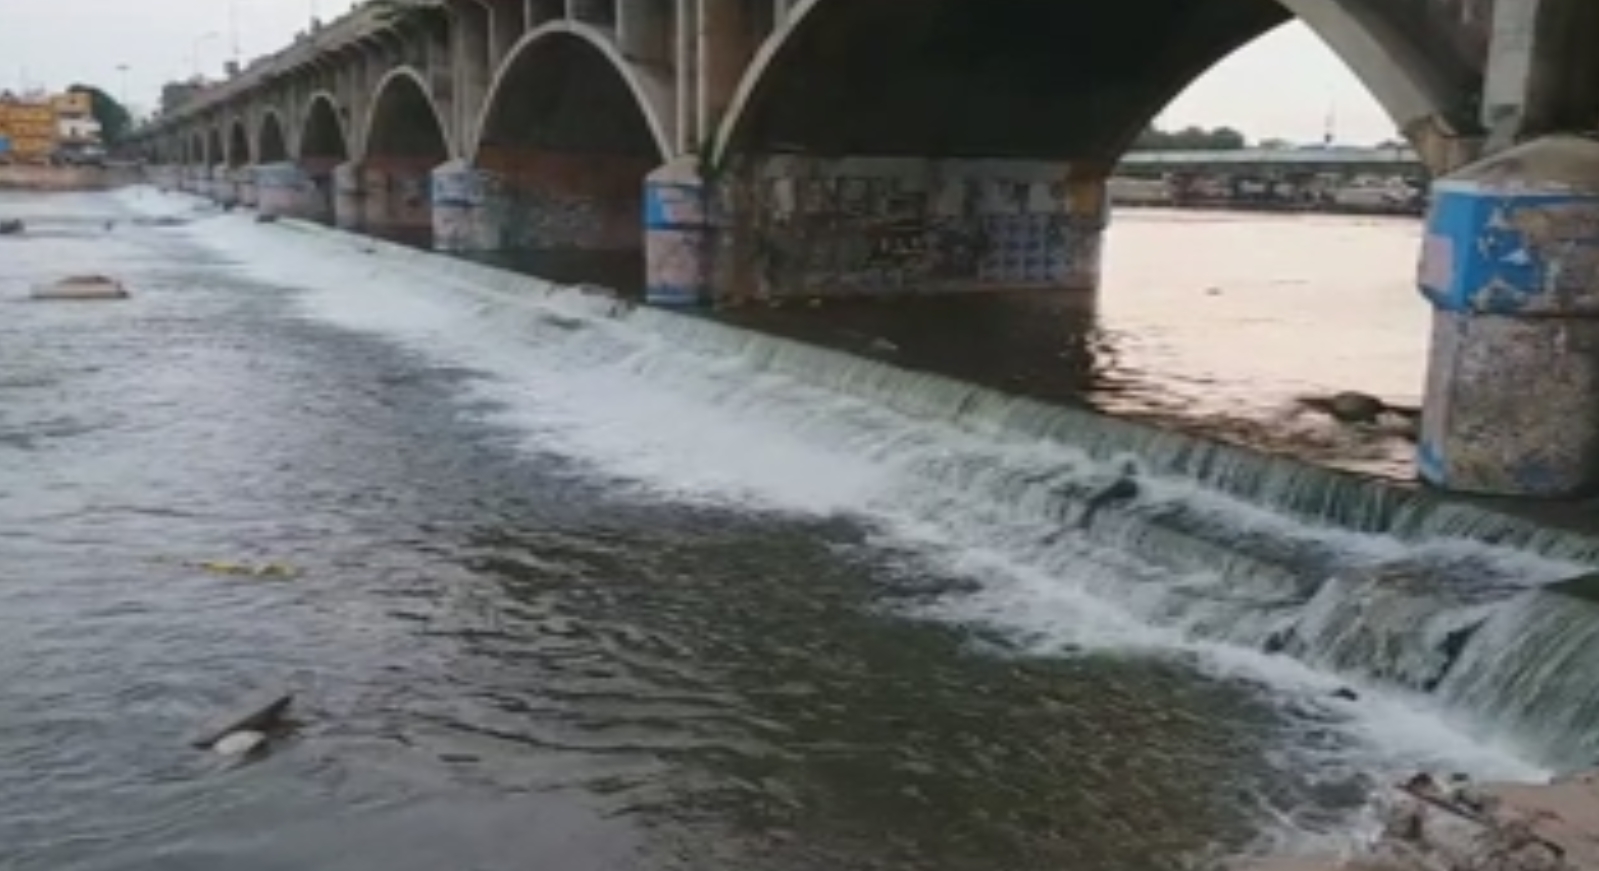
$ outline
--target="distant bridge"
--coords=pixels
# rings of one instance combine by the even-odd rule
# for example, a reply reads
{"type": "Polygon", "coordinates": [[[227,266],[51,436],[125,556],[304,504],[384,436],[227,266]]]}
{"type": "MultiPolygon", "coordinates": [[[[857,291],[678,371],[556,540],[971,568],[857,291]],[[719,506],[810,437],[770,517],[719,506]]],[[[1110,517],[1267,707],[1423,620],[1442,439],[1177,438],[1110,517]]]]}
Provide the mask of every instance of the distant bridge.
{"type": "Polygon", "coordinates": [[[1129,176],[1153,176],[1168,173],[1207,173],[1226,174],[1249,173],[1283,175],[1295,173],[1370,174],[1424,178],[1430,173],[1420,154],[1409,148],[1373,149],[1306,148],[1302,149],[1253,149],[1202,151],[1133,151],[1124,156],[1118,165],[1117,174],[1129,176]]]}

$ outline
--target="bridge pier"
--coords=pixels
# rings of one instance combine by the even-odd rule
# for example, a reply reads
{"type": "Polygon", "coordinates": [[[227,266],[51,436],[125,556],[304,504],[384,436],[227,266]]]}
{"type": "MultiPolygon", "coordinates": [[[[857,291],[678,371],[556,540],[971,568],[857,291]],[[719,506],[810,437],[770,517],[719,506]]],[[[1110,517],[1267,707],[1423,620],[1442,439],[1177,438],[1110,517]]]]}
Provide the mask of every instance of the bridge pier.
{"type": "Polygon", "coordinates": [[[361,229],[376,236],[418,244],[431,241],[433,226],[431,203],[431,172],[435,161],[431,158],[387,156],[362,160],[359,171],[361,198],[361,229]]]}
{"type": "Polygon", "coordinates": [[[238,204],[243,207],[254,208],[258,205],[258,193],[256,177],[257,167],[253,165],[246,165],[233,170],[232,177],[237,193],[238,204]]]}
{"type": "Polygon", "coordinates": [[[1418,446],[1418,468],[1425,481],[1451,490],[1495,495],[1566,498],[1599,492],[1599,143],[1575,136],[1552,136],[1531,141],[1479,162],[1436,182],[1420,273],[1420,289],[1435,309],[1426,401],[1418,446]]]}
{"type": "Polygon", "coordinates": [[[233,206],[238,203],[238,190],[233,178],[232,169],[226,164],[218,164],[210,169],[208,196],[220,205],[233,206]]]}
{"type": "Polygon", "coordinates": [[[314,219],[318,217],[320,211],[319,195],[309,175],[297,164],[290,162],[279,162],[256,167],[254,173],[257,195],[257,207],[262,216],[314,219]]]}
{"type": "Polygon", "coordinates": [[[336,227],[343,230],[358,232],[365,228],[364,190],[362,184],[361,164],[355,160],[338,164],[333,170],[332,177],[333,221],[336,227]]]}
{"type": "Polygon", "coordinates": [[[434,249],[446,252],[480,252],[501,250],[505,244],[505,229],[504,200],[500,195],[501,180],[463,161],[452,161],[432,170],[432,212],[434,249]]]}
{"type": "Polygon", "coordinates": [[[714,298],[712,261],[716,233],[711,217],[710,185],[701,173],[701,160],[692,155],[675,158],[646,178],[643,211],[646,262],[645,295],[647,302],[660,305],[689,306],[710,302],[714,298]]]}
{"type": "MultiPolygon", "coordinates": [[[[770,298],[1020,291],[1094,291],[1099,281],[1101,240],[1107,222],[1105,173],[1102,169],[1039,161],[860,157],[835,159],[785,155],[739,159],[710,186],[708,224],[714,224],[700,296],[713,287],[717,296],[770,298]]],[[[652,215],[649,285],[666,298],[693,295],[671,289],[684,287],[686,232],[680,225],[668,231],[657,223],[683,223],[652,215]]],[[[660,174],[652,181],[652,208],[684,200],[693,184],[679,173],[675,182],[660,174]]]]}
{"type": "Polygon", "coordinates": [[[305,176],[304,205],[306,219],[330,224],[335,222],[335,197],[336,185],[335,172],[340,161],[336,158],[324,157],[303,157],[299,165],[305,176]]]}

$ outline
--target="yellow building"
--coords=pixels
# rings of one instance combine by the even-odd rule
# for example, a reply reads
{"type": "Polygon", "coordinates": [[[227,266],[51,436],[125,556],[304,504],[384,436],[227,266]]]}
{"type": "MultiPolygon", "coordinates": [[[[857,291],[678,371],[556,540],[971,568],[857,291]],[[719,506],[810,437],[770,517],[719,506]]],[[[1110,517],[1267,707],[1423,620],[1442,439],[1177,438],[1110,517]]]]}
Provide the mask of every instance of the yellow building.
{"type": "Polygon", "coordinates": [[[52,96],[50,100],[58,116],[69,117],[87,117],[92,115],[93,107],[92,99],[89,93],[77,91],[52,96]]]}
{"type": "Polygon", "coordinates": [[[37,95],[18,96],[9,92],[0,92],[0,137],[9,141],[9,151],[0,154],[0,160],[18,163],[43,163],[51,160],[63,141],[63,131],[82,130],[84,122],[92,122],[92,101],[89,94],[73,92],[51,96],[37,95]]]}

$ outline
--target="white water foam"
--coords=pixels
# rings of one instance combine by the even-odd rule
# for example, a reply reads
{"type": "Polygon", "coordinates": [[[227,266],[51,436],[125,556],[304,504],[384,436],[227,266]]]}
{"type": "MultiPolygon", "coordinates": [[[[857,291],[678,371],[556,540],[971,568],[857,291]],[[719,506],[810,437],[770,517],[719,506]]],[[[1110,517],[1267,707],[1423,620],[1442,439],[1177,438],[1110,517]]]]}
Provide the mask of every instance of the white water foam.
{"type": "MultiPolygon", "coordinates": [[[[1487,777],[1536,777],[1547,773],[1509,740],[1453,718],[1424,697],[1362,685],[1359,705],[1332,704],[1327,693],[1351,682],[1291,659],[1169,628],[1150,619],[1156,583],[1216,586],[1217,578],[1173,579],[1129,554],[1059,538],[1060,520],[1041,513],[1043,506],[1009,505],[987,498],[979,487],[955,488],[922,474],[931,466],[979,465],[1063,480],[1104,473],[1067,446],[912,418],[852,397],[751,368],[733,354],[718,358],[681,347],[668,335],[608,315],[613,302],[568,292],[540,293],[536,281],[507,278],[507,290],[484,286],[443,262],[424,268],[366,240],[286,227],[257,227],[243,217],[223,215],[193,228],[196,237],[229,253],[257,277],[306,291],[298,297],[310,317],[385,337],[433,360],[483,373],[471,390],[500,410],[487,414],[523,435],[528,451],[561,453],[657,498],[712,502],[751,510],[863,516],[927,572],[979,580],[979,591],[922,608],[924,617],[1002,627],[1042,653],[1073,646],[1133,655],[1180,657],[1218,676],[1267,685],[1285,707],[1313,707],[1348,740],[1333,750],[1281,747],[1293,765],[1339,770],[1354,767],[1387,776],[1425,765],[1487,777]]],[[[1150,482],[1152,502],[1186,500],[1229,515],[1240,527],[1306,533],[1305,525],[1176,480],[1150,482]]],[[[1310,529],[1335,549],[1374,557],[1391,556],[1411,546],[1382,537],[1310,529]]],[[[1501,554],[1518,573],[1537,578],[1569,568],[1501,554]]]]}

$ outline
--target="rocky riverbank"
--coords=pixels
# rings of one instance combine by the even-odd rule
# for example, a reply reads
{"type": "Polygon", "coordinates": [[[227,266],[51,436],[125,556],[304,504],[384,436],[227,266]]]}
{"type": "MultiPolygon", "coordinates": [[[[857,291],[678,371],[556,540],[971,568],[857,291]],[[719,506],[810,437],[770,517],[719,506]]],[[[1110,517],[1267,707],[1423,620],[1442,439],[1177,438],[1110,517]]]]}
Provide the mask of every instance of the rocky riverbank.
{"type": "Polygon", "coordinates": [[[1424,773],[1391,788],[1381,799],[1382,831],[1366,851],[1351,857],[1271,859],[1250,863],[1237,871],[1599,871],[1599,771],[1590,771],[1543,783],[1474,783],[1458,778],[1446,782],[1424,773]]]}

